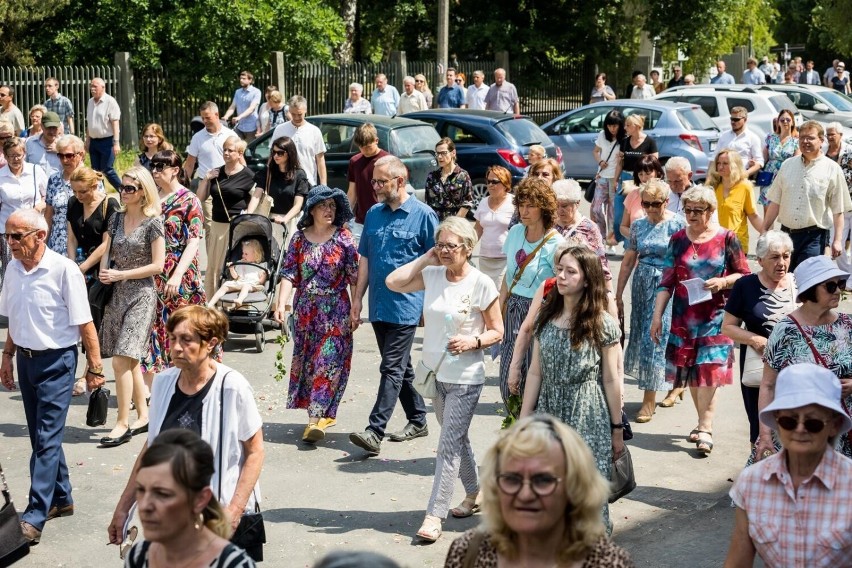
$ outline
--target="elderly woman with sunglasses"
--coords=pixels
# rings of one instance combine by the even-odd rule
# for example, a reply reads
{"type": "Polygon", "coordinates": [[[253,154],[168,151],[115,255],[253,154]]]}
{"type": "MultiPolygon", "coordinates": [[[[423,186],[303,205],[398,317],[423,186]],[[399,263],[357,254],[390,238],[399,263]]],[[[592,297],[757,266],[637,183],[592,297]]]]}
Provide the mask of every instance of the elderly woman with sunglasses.
{"type": "MultiPolygon", "coordinates": [[[[72,135],[66,135],[59,138],[56,142],[56,151],[62,166],[61,170],[54,172],[48,179],[45,198],[46,204],[44,215],[50,229],[47,246],[63,256],[67,254],[68,246],[67,215],[69,199],[73,196],[70,180],[72,173],[83,164],[84,152],[84,142],[79,138],[72,135]]],[[[76,260],[76,254],[72,259],[76,260]]]]}
{"type": "Polygon", "coordinates": [[[486,181],[488,194],[487,198],[481,199],[474,214],[476,221],[474,228],[480,241],[479,264],[479,269],[493,280],[499,291],[506,269],[506,256],[502,249],[515,211],[513,196],[510,192],[512,188],[510,171],[501,166],[490,166],[486,172],[486,181]]]}
{"type": "Polygon", "coordinates": [[[849,505],[849,497],[852,492],[852,463],[833,449],[838,436],[846,436],[852,426],[852,422],[841,404],[841,384],[830,370],[810,363],[797,363],[783,369],[774,381],[775,399],[760,411],[762,427],[776,431],[783,447],[779,453],[743,470],[729,493],[736,507],[735,523],[724,568],[752,567],[758,554],[767,568],[802,566],[848,566],[850,557],[850,535],[852,531],[852,509],[849,505]]]}
{"type": "Polygon", "coordinates": [[[801,154],[798,139],[798,132],[793,113],[790,109],[782,109],[775,121],[774,132],[769,133],[766,137],[763,149],[764,165],[758,176],[759,193],[758,202],[765,207],[770,204],[766,194],[774,178],[785,160],[801,154]]]}
{"type": "Polygon", "coordinates": [[[655,412],[656,392],[669,390],[665,372],[665,350],[671,324],[671,302],[663,312],[661,336],[658,344],[653,342],[646,330],[650,329],[654,311],[656,291],[661,279],[669,242],[672,236],[686,226],[684,219],[667,209],[669,186],[660,180],[652,179],[636,190],[641,197],[641,205],[646,215],[632,223],[619,274],[616,295],[616,302],[620,315],[625,313],[623,295],[632,272],[630,334],[624,357],[625,372],[637,379],[638,387],[644,392],[642,406],[635,420],[639,423],[649,422],[655,412]]]}
{"type": "Polygon", "coordinates": [[[452,543],[444,563],[445,568],[496,568],[506,566],[529,567],[533,566],[599,568],[629,568],[634,566],[629,554],[608,539],[600,512],[608,497],[609,483],[598,472],[593,454],[576,431],[550,416],[536,415],[521,420],[500,434],[498,440],[488,451],[481,467],[483,523],[480,527],[470,529],[452,543]]]}
{"type": "Polygon", "coordinates": [[[437,395],[432,402],[441,428],[432,491],[425,518],[417,536],[432,543],[441,535],[442,520],[449,514],[458,518],[472,516],[478,509],[480,488],[475,459],[468,434],[485,380],[484,349],[499,342],[503,334],[497,290],[491,279],[474,268],[469,261],[477,242],[476,233],[466,220],[452,217],[442,222],[436,230],[435,247],[419,258],[393,271],[385,280],[390,290],[400,293],[411,293],[424,290],[424,319],[423,364],[437,374],[437,395]],[[465,499],[457,507],[449,509],[456,481],[460,477],[466,493],[465,499]],[[448,323],[455,332],[451,337],[446,336],[448,323]]]}
{"type": "MultiPolygon", "coordinates": [[[[801,306],[775,325],[769,337],[764,353],[764,369],[758,404],[760,409],[766,408],[776,397],[776,380],[781,370],[795,363],[814,363],[829,370],[841,381],[841,403],[848,414],[852,407],[852,316],[836,311],[850,274],[840,270],[826,255],[808,258],[796,268],[797,301],[801,302],[801,306]]],[[[770,454],[774,451],[771,429],[762,423],[757,443],[757,459],[770,454]]],[[[852,447],[847,433],[842,433],[838,445],[838,450],[852,459],[852,447]]]]}
{"type": "Polygon", "coordinates": [[[735,234],[711,222],[717,204],[714,191],[706,186],[695,186],[682,194],[687,227],[671,236],[667,250],[650,329],[651,339],[658,345],[665,345],[666,361],[666,380],[676,388],[689,386],[698,413],[698,426],[688,434],[688,441],[696,444],[699,452],[708,456],[713,449],[712,428],[718,387],[732,384],[733,342],[721,333],[726,293],[741,276],[750,273],[746,257],[735,234]],[[663,317],[671,300],[672,321],[667,343],[663,343],[663,317]],[[688,281],[693,287],[691,292],[685,285],[688,281]]]}

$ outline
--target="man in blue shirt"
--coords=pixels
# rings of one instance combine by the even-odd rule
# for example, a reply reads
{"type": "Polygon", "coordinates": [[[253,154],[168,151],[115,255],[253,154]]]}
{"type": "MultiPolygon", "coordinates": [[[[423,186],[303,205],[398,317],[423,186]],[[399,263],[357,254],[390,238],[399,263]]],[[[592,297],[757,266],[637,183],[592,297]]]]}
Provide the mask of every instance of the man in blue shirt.
{"type": "Polygon", "coordinates": [[[735,84],[735,81],[732,75],[728,74],[726,71],[726,64],[723,60],[719,60],[716,65],[717,71],[717,75],[710,80],[711,84],[735,84]]]}
{"type": "Polygon", "coordinates": [[[388,85],[386,75],[381,73],[375,76],[376,87],[371,96],[372,113],[385,116],[396,116],[400,98],[398,90],[392,85],[388,85]]]}
{"type": "Polygon", "coordinates": [[[406,191],[407,168],[397,157],[388,154],[375,162],[371,184],[378,200],[367,213],[359,246],[360,262],[356,289],[352,300],[351,319],[355,326],[359,324],[364,294],[369,287],[369,316],[381,355],[379,392],[365,431],[350,434],[351,441],[372,455],[378,455],[387,424],[399,399],[409,422],[400,432],[389,434],[391,441],[404,441],[428,435],[425,402],[413,387],[414,372],[410,359],[410,351],[423,307],[423,292],[401,294],[389,290],[385,283],[386,277],[395,269],[421,256],[434,246],[434,237],[438,222],[437,215],[426,205],[409,196],[406,191]]]}
{"type": "Polygon", "coordinates": [[[766,83],[765,75],[757,66],[757,60],[751,56],[747,61],[747,68],[744,72],[742,78],[742,84],[761,85],[766,83]]]}
{"type": "Polygon", "coordinates": [[[451,67],[447,69],[446,76],[447,84],[441,88],[436,99],[438,108],[466,108],[465,100],[466,94],[463,88],[456,84],[456,70],[451,67]]]}
{"type": "Polygon", "coordinates": [[[238,136],[247,142],[251,142],[256,136],[258,120],[258,108],[262,97],[260,90],[253,86],[253,74],[248,71],[242,71],[239,79],[241,87],[235,91],[232,103],[222,118],[227,123],[230,118],[238,136]]]}

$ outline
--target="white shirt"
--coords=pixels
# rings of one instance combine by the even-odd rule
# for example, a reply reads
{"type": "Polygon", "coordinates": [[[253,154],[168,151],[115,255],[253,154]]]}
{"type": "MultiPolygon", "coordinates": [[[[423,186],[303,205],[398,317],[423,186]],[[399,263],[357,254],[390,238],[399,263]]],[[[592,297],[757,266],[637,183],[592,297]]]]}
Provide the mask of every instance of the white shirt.
{"type": "Polygon", "coordinates": [[[89,99],[87,105],[87,135],[93,138],[97,139],[109,137],[114,137],[112,121],[120,120],[121,113],[120,108],[115,98],[105,93],[101,97],[99,101],[95,101],[94,97],[89,99]]]}
{"type": "Polygon", "coordinates": [[[326,149],[322,134],[319,128],[307,121],[297,128],[293,124],[291,120],[275,127],[271,140],[274,140],[282,136],[287,136],[292,139],[296,147],[300,166],[305,172],[312,186],[318,184],[316,156],[324,154],[326,149]]]}
{"type": "Polygon", "coordinates": [[[46,189],[48,177],[40,166],[24,162],[23,171],[19,177],[14,176],[7,165],[0,168],[0,234],[4,233],[7,220],[12,213],[19,209],[32,209],[37,202],[43,201],[46,195],[46,189]]]}
{"type": "MultiPolygon", "coordinates": [[[[224,473],[222,480],[222,495],[216,495],[223,507],[227,507],[236,489],[241,467],[244,462],[242,443],[250,439],[262,428],[263,422],[257,408],[252,387],[243,375],[221,363],[216,363],[217,370],[210,388],[202,403],[202,438],[214,448],[214,471],[210,484],[215,496],[218,492],[219,482],[219,457],[221,453],[224,473]],[[224,404],[224,432],[222,438],[223,451],[219,449],[220,414],[220,396],[224,404]],[[222,378],[228,373],[224,390],[222,395],[222,378]]],[[[150,447],[158,435],[176,387],[180,369],[172,367],[156,375],[151,392],[147,446],[150,447]]],[[[260,486],[258,482],[248,500],[244,511],[254,511],[255,497],[260,500],[260,486]]]]}
{"type": "Polygon", "coordinates": [[[468,87],[466,97],[466,103],[469,109],[486,110],[485,97],[489,90],[489,86],[483,82],[478,88],[475,84],[472,84],[468,87]]]}
{"type": "Polygon", "coordinates": [[[187,153],[192,156],[196,157],[197,163],[197,167],[196,176],[203,178],[211,169],[218,168],[224,165],[223,152],[223,145],[225,140],[232,136],[237,136],[231,129],[224,127],[220,127],[220,130],[214,134],[210,133],[206,128],[198,132],[192,137],[187,153]]]}
{"type": "Polygon", "coordinates": [[[423,94],[415,89],[410,96],[403,91],[400,96],[397,112],[397,115],[403,115],[412,112],[429,109],[423,94]]]}
{"type": "Polygon", "coordinates": [[[642,88],[634,85],[632,92],[630,99],[652,99],[656,94],[652,86],[646,83],[642,88]]]}
{"type": "Polygon", "coordinates": [[[488,206],[488,197],[483,197],[474,213],[474,217],[480,224],[483,230],[480,240],[480,256],[485,258],[500,259],[505,259],[506,255],[503,251],[503,245],[506,239],[508,229],[515,211],[514,200],[512,194],[508,195],[495,211],[488,206]]]}
{"type": "Polygon", "coordinates": [[[600,171],[601,178],[610,179],[615,177],[616,159],[619,151],[612,149],[618,145],[618,140],[614,138],[612,141],[608,141],[604,131],[600,131],[595,144],[601,151],[601,155],[600,160],[607,162],[607,167],[600,171]]]}
{"type": "Polygon", "coordinates": [[[802,156],[795,156],[784,161],[767,192],[767,197],[770,201],[780,204],[777,219],[782,225],[791,229],[802,229],[816,225],[823,229],[833,228],[833,214],[852,211],[852,204],[844,175],[840,166],[828,157],[821,155],[806,165],[802,156]]]}
{"type": "Polygon", "coordinates": [[[75,262],[45,247],[44,254],[36,267],[28,272],[19,260],[13,259],[6,270],[0,298],[0,313],[9,319],[9,333],[16,346],[37,350],[66,348],[76,345],[81,337],[79,326],[92,321],[84,277],[75,262]]]}
{"type": "MultiPolygon", "coordinates": [[[[461,282],[450,283],[446,277],[446,267],[428,266],[422,272],[425,288],[423,314],[424,318],[423,363],[431,369],[435,369],[446,348],[448,338],[445,332],[445,314],[453,315],[453,326],[456,335],[480,336],[486,330],[482,313],[499,295],[493,280],[473,267],[461,282]]],[[[484,350],[474,350],[461,353],[453,361],[446,356],[437,372],[438,380],[445,383],[470,385],[483,384],[485,379],[484,350]]]]}
{"type": "Polygon", "coordinates": [[[720,135],[714,157],[722,150],[727,148],[737,152],[742,159],[744,170],[749,168],[748,162],[753,161],[762,167],[764,163],[762,143],[758,135],[749,130],[748,127],[744,127],[738,136],[730,129],[725,131],[720,135]]]}

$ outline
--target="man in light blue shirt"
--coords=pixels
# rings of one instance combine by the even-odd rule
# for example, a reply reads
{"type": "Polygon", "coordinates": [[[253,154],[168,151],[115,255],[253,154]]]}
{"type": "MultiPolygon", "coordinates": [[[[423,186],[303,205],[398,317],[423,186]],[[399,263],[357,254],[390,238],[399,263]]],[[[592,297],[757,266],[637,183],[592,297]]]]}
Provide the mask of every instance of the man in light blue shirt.
{"type": "Polygon", "coordinates": [[[726,70],[726,65],[724,61],[720,60],[716,62],[717,75],[710,80],[711,84],[735,84],[735,81],[732,75],[728,74],[725,70],[726,70]]]}
{"type": "Polygon", "coordinates": [[[232,103],[222,118],[227,123],[230,118],[238,136],[247,142],[251,142],[256,136],[258,120],[258,108],[262,97],[260,90],[253,86],[253,74],[248,71],[242,71],[239,79],[241,87],[235,91],[232,103]]]}
{"type": "Polygon", "coordinates": [[[387,79],[386,75],[379,73],[375,78],[376,87],[371,96],[371,102],[373,113],[378,115],[389,116],[393,116],[397,114],[400,98],[398,90],[393,86],[387,84],[387,79]]]}
{"type": "Polygon", "coordinates": [[[29,137],[26,141],[26,162],[41,166],[48,178],[57,171],[61,170],[61,162],[56,149],[56,143],[62,123],[57,113],[53,112],[46,112],[42,119],[43,132],[36,136],[29,137]]]}
{"type": "Polygon", "coordinates": [[[399,399],[409,422],[401,431],[388,435],[392,441],[404,441],[428,435],[425,402],[413,386],[414,372],[410,359],[410,351],[423,308],[423,292],[397,293],[389,290],[384,280],[393,270],[414,260],[433,248],[438,219],[436,213],[406,193],[407,168],[397,157],[388,154],[375,162],[371,184],[378,201],[367,213],[359,246],[360,257],[357,284],[352,301],[351,320],[356,327],[360,320],[364,294],[369,287],[369,316],[381,355],[379,392],[365,431],[350,433],[350,440],[371,455],[378,455],[388,422],[399,399]]]}
{"type": "Polygon", "coordinates": [[[747,60],[747,69],[743,72],[742,81],[743,84],[758,85],[766,84],[765,74],[757,67],[757,61],[754,57],[747,60]]]}

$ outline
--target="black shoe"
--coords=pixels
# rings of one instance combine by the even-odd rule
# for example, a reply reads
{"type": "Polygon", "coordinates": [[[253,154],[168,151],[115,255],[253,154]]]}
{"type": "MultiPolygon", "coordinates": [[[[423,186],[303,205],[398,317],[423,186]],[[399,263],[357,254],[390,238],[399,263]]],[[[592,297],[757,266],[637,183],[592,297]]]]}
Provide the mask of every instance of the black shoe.
{"type": "Polygon", "coordinates": [[[138,428],[134,428],[130,429],[130,433],[134,436],[136,436],[140,434],[147,433],[149,429],[149,426],[146,422],[146,424],[138,428]]]}
{"type": "Polygon", "coordinates": [[[74,515],[74,507],[73,503],[71,504],[63,505],[61,506],[55,505],[50,508],[47,515],[47,521],[54,519],[58,517],[65,517],[74,515]]]}
{"type": "Polygon", "coordinates": [[[401,431],[389,434],[388,437],[391,441],[399,442],[411,440],[421,437],[428,436],[428,427],[426,424],[419,426],[411,422],[409,422],[401,431]]]}
{"type": "Polygon", "coordinates": [[[105,437],[100,440],[101,447],[114,447],[122,445],[130,441],[133,435],[129,428],[124,434],[116,438],[105,437]]]}
{"type": "Polygon", "coordinates": [[[351,433],[349,437],[351,442],[357,446],[367,451],[371,455],[379,455],[381,444],[381,440],[375,432],[369,429],[362,432],[351,433]]]}

